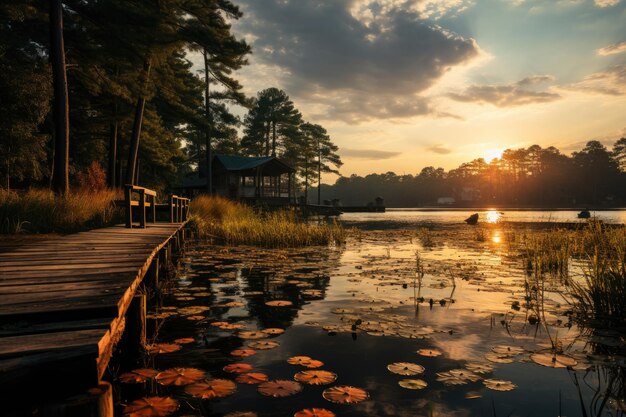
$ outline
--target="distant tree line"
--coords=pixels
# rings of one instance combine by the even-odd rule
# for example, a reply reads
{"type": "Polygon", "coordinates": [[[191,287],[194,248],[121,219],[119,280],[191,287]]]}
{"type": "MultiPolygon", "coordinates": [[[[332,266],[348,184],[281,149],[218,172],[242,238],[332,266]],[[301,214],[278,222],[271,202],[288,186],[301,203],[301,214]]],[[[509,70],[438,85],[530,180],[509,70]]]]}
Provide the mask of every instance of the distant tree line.
{"type": "Polygon", "coordinates": [[[0,173],[2,188],[25,188],[31,186],[48,186],[61,194],[69,192],[71,185],[96,162],[106,171],[107,183],[112,188],[131,182],[164,190],[192,174],[206,176],[213,153],[238,153],[246,155],[278,155],[296,167],[304,189],[319,180],[319,172],[335,172],[341,164],[337,151],[323,127],[304,122],[301,115],[284,91],[272,88],[260,92],[256,98],[246,98],[234,73],[246,64],[252,48],[232,34],[230,22],[243,17],[239,8],[229,0],[45,0],[14,0],[0,4],[0,173]],[[232,105],[250,109],[244,123],[232,112],[232,105]],[[195,68],[189,58],[190,52],[202,56],[202,69],[195,68]]]}
{"type": "Polygon", "coordinates": [[[488,162],[481,158],[473,160],[447,172],[443,168],[425,167],[416,175],[398,175],[392,172],[362,176],[340,177],[334,185],[322,185],[321,192],[324,200],[340,199],[343,205],[363,205],[380,196],[388,207],[419,207],[450,203],[450,198],[454,198],[454,206],[485,206],[492,205],[513,207],[536,206],[554,207],[561,206],[617,206],[626,204],[626,137],[615,142],[611,151],[597,141],[589,141],[583,149],[568,156],[553,147],[543,148],[537,145],[519,149],[509,149],[504,151],[501,158],[488,162]]]}

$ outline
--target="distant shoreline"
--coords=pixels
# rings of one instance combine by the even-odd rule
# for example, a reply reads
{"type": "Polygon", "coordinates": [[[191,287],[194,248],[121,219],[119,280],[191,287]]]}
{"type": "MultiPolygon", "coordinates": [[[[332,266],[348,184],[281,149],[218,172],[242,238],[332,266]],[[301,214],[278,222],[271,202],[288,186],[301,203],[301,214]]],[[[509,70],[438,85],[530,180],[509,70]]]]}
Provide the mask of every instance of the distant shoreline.
{"type": "Polygon", "coordinates": [[[575,211],[588,210],[592,212],[599,211],[621,211],[626,210],[626,207],[595,208],[583,207],[577,207],[567,208],[559,207],[555,208],[545,207],[503,207],[499,206],[477,207],[461,207],[455,206],[453,207],[437,206],[435,207],[419,207],[415,208],[407,207],[387,207],[386,211],[406,211],[425,212],[448,211],[489,211],[493,210],[500,211],[530,211],[528,212],[537,211],[575,211]]]}

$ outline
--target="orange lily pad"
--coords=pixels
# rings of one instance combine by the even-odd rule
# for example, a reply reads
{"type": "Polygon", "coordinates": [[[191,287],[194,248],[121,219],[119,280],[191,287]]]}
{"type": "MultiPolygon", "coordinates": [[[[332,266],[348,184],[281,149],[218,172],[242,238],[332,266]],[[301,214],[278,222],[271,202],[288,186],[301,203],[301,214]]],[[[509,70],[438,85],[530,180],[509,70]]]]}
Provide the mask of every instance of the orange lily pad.
{"type": "Polygon", "coordinates": [[[302,371],[295,374],[294,379],[297,381],[312,385],[324,385],[329,384],[333,382],[337,379],[337,375],[335,373],[323,370],[308,370],[306,371],[302,371]]]}
{"type": "Polygon", "coordinates": [[[243,373],[248,372],[253,369],[252,365],[244,363],[233,363],[235,364],[230,364],[225,366],[223,369],[225,372],[232,373],[243,373]]]}
{"type": "Polygon", "coordinates": [[[154,397],[145,397],[134,401],[124,407],[124,417],[165,417],[178,410],[179,404],[177,400],[169,397],[160,397],[156,396],[154,397]]]}
{"type": "Polygon", "coordinates": [[[336,386],[326,389],[323,393],[323,397],[327,400],[334,403],[341,404],[355,404],[363,401],[369,398],[369,394],[364,390],[360,388],[349,386],[336,386]]]}
{"type": "Polygon", "coordinates": [[[194,368],[178,368],[172,368],[159,373],[156,377],[157,382],[162,385],[170,385],[181,386],[190,384],[202,379],[206,376],[206,372],[202,370],[194,368]]]}
{"type": "Polygon", "coordinates": [[[159,372],[157,370],[149,368],[144,368],[140,369],[136,369],[129,372],[124,373],[119,376],[119,380],[123,383],[141,383],[145,382],[150,379],[154,378],[159,372]]]}
{"type": "Polygon", "coordinates": [[[243,373],[237,376],[236,382],[250,385],[259,384],[268,381],[269,379],[268,375],[262,373],[254,372],[249,373],[243,373]]]}
{"type": "Polygon", "coordinates": [[[306,409],[299,411],[294,414],[294,417],[333,417],[337,416],[331,411],[324,409],[317,408],[314,408],[310,409],[306,409]]]}
{"type": "Polygon", "coordinates": [[[224,379],[213,379],[189,385],[185,388],[185,392],[195,397],[205,399],[222,398],[233,394],[236,390],[236,384],[232,381],[224,379]]]}
{"type": "Polygon", "coordinates": [[[298,382],[286,380],[274,380],[261,383],[258,387],[258,392],[264,396],[277,397],[285,397],[289,396],[294,395],[302,391],[303,387],[298,382]]]}
{"type": "Polygon", "coordinates": [[[256,351],[252,349],[236,349],[232,351],[231,350],[230,355],[238,357],[246,357],[251,356],[256,354],[256,351]]]}

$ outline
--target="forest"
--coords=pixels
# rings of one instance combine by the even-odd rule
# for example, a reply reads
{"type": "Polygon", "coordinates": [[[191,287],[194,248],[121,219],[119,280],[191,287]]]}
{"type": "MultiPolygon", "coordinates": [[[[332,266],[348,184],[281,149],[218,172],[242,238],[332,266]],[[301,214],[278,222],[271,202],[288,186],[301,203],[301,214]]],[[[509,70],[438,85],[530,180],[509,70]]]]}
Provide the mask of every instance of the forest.
{"type": "Polygon", "coordinates": [[[442,204],[463,207],[495,206],[502,207],[616,207],[626,205],[626,138],[617,139],[611,151],[598,141],[590,141],[579,151],[567,156],[554,147],[543,148],[537,145],[526,148],[505,150],[500,158],[487,162],[481,158],[462,164],[457,168],[448,171],[430,166],[423,168],[417,175],[398,175],[392,172],[359,176],[341,177],[332,185],[322,185],[321,193],[324,200],[339,199],[342,205],[364,205],[381,196],[387,207],[417,207],[441,205],[440,198],[453,198],[455,202],[442,204]]]}
{"type": "Polygon", "coordinates": [[[0,4],[0,118],[1,190],[22,190],[34,187],[53,189],[59,195],[67,194],[79,186],[119,188],[122,184],[138,184],[165,192],[189,175],[204,176],[214,153],[230,153],[254,156],[277,155],[295,167],[305,189],[324,172],[335,172],[342,163],[336,147],[323,126],[305,121],[285,91],[270,86],[252,98],[245,95],[235,73],[248,63],[251,47],[232,33],[231,23],[243,17],[239,7],[228,0],[105,0],[84,2],[77,0],[17,0],[0,4]],[[246,113],[242,119],[236,113],[246,113]]]}

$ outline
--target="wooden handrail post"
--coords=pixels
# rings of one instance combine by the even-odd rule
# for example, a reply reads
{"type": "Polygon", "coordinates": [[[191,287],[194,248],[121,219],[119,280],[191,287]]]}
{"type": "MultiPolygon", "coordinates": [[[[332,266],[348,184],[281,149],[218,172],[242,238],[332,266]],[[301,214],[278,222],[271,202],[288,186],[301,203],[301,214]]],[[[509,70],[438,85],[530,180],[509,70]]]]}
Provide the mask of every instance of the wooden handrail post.
{"type": "Polygon", "coordinates": [[[153,224],[156,223],[156,197],[154,194],[152,197],[152,222],[153,224]]]}
{"type": "Polygon", "coordinates": [[[174,223],[174,195],[170,195],[170,223],[174,223]]]}
{"type": "Polygon", "coordinates": [[[125,193],[126,215],[126,227],[128,228],[132,228],[132,190],[129,186],[125,186],[125,193]]]}
{"type": "Polygon", "coordinates": [[[140,227],[145,229],[146,225],[146,195],[144,190],[139,190],[139,198],[140,220],[140,227]]]}

